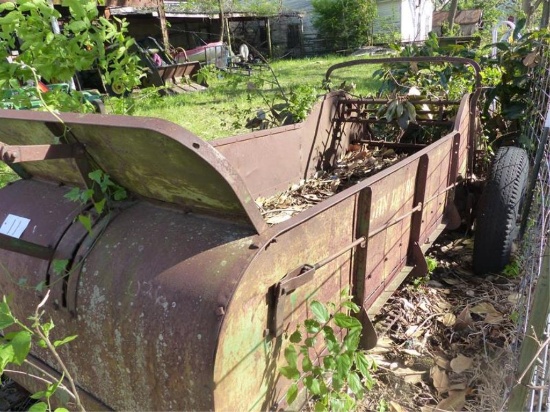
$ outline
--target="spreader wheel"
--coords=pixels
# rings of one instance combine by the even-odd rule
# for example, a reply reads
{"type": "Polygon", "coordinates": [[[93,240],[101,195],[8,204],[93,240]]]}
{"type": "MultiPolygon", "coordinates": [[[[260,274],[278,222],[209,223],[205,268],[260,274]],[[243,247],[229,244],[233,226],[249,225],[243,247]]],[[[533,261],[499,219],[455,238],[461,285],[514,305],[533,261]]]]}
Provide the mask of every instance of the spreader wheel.
{"type": "Polygon", "coordinates": [[[521,209],[528,180],[529,168],[529,162],[527,152],[520,148],[507,146],[499,149],[496,154],[487,181],[486,185],[480,200],[475,229],[475,238],[473,254],[473,264],[474,272],[478,275],[501,272],[509,261],[513,243],[518,234],[521,209]]]}

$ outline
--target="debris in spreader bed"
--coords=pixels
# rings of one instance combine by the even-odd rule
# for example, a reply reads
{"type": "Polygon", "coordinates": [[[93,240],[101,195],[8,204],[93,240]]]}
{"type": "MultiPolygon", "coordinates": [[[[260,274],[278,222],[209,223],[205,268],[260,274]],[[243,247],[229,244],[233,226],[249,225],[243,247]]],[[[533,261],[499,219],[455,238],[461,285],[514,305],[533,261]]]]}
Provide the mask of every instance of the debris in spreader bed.
{"type": "Polygon", "coordinates": [[[403,153],[396,153],[392,148],[376,147],[370,148],[365,144],[351,144],[346,154],[336,161],[334,168],[329,171],[319,171],[312,177],[308,179],[302,179],[298,184],[294,184],[287,190],[267,198],[261,197],[257,198],[256,202],[268,224],[274,225],[282,222],[337,193],[405,158],[409,154],[403,153]]]}

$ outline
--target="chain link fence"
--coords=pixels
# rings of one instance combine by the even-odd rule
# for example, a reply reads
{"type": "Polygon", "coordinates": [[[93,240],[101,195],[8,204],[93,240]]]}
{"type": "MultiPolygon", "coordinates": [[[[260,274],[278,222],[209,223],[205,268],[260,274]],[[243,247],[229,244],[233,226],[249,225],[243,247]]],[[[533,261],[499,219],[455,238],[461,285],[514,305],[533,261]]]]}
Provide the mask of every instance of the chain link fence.
{"type": "Polygon", "coordinates": [[[527,122],[525,134],[528,139],[533,167],[525,203],[527,211],[522,222],[522,238],[519,253],[524,275],[520,287],[520,298],[517,309],[519,314],[517,346],[522,346],[519,357],[518,376],[522,383],[513,388],[508,410],[550,411],[550,354],[548,340],[550,333],[550,306],[548,299],[550,288],[548,282],[549,262],[549,248],[546,242],[550,228],[550,146],[548,141],[550,92],[550,48],[546,47],[540,55],[541,61],[531,72],[532,78],[531,96],[532,110],[527,122]]]}

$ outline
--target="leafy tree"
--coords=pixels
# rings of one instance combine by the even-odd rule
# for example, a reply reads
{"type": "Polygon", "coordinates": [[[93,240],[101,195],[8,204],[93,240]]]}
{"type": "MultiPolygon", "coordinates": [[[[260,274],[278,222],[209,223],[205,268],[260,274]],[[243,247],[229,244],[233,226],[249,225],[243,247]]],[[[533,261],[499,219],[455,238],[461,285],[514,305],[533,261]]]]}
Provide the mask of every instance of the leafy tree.
{"type": "Polygon", "coordinates": [[[371,26],[377,14],[376,2],[373,0],[313,0],[312,5],[314,9],[314,25],[324,38],[330,42],[334,50],[355,48],[368,44],[371,38],[371,26]]]}
{"type": "Polygon", "coordinates": [[[208,13],[219,13],[221,9],[224,12],[248,12],[263,15],[276,14],[281,5],[281,0],[188,0],[187,2],[183,2],[179,5],[183,10],[208,13]]]}
{"type": "MultiPolygon", "coordinates": [[[[128,23],[118,19],[110,21],[98,14],[96,2],[92,0],[63,0],[62,5],[68,7],[70,15],[64,19],[60,33],[54,33],[51,26],[52,19],[61,19],[61,14],[48,4],[47,0],[14,0],[0,5],[0,80],[0,89],[16,89],[29,82],[41,79],[49,83],[60,82],[68,83],[78,72],[98,66],[102,71],[105,83],[112,86],[113,90],[122,93],[139,84],[141,73],[138,57],[129,52],[135,41],[126,36],[128,23]],[[18,50],[19,54],[15,59],[10,56],[10,50],[18,50]]],[[[78,93],[61,93],[52,101],[48,101],[52,108],[63,110],[77,110],[83,107],[78,93]]],[[[34,92],[42,98],[51,100],[55,93],[46,93],[42,96],[38,88],[34,92]]]]}

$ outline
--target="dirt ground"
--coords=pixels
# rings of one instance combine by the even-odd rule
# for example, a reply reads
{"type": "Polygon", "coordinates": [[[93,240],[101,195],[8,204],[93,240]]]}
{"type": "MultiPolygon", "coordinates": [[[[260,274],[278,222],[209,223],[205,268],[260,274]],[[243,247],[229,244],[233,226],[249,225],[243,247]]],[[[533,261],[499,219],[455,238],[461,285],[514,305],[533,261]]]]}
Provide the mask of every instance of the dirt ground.
{"type": "Polygon", "coordinates": [[[427,254],[427,259],[437,260],[437,267],[425,278],[407,280],[374,320],[379,339],[377,347],[369,352],[378,365],[375,387],[362,402],[360,411],[437,411],[441,410],[490,411],[501,411],[506,400],[503,395],[512,384],[515,366],[516,324],[519,314],[514,310],[519,296],[516,291],[519,279],[504,275],[479,278],[471,272],[473,240],[461,232],[447,232],[442,235],[427,254]]]}

